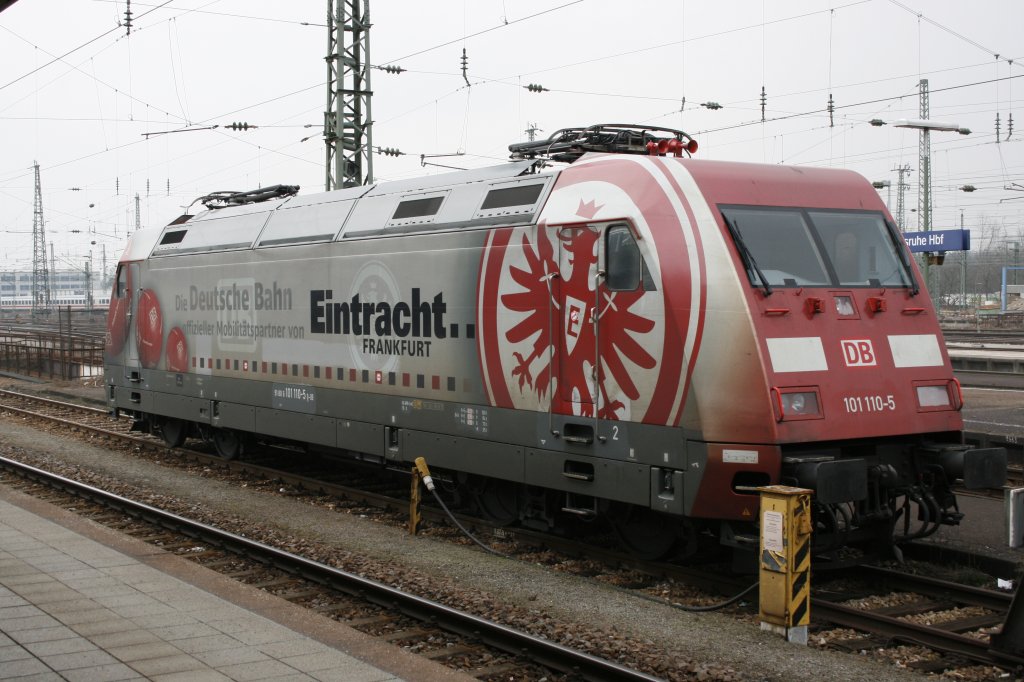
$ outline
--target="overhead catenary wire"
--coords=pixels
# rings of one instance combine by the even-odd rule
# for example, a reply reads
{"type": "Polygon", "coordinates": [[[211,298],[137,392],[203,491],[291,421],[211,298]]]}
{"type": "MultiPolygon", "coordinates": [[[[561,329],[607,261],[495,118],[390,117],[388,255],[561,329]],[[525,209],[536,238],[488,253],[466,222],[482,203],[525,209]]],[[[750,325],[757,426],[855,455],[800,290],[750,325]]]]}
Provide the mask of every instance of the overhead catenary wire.
{"type": "MultiPolygon", "coordinates": [[[[53,78],[42,87],[47,87],[55,83],[69,73],[75,71],[103,86],[113,92],[139,104],[152,108],[165,114],[172,115],[155,105],[135,97],[130,93],[124,91],[97,77],[94,71],[90,73],[83,70],[80,66],[86,62],[84,61],[77,65],[68,62],[64,62],[70,69],[60,75],[53,78]]],[[[1,24],[0,28],[29,45],[34,49],[53,57],[52,53],[26,39],[1,24]]],[[[11,101],[4,109],[0,109],[0,112],[8,110],[33,94],[31,93],[19,99],[11,101]]],[[[91,62],[96,56],[119,42],[121,38],[102,50],[87,59],[91,62]]],[[[41,88],[37,87],[34,94],[38,94],[41,88]]]]}
{"type": "Polygon", "coordinates": [[[182,69],[182,82],[179,89],[178,74],[181,62],[181,49],[176,30],[176,19],[167,22],[168,36],[168,53],[170,60],[170,67],[174,88],[174,92],[181,110],[183,118],[186,123],[190,123],[191,117],[189,114],[187,103],[187,95],[184,91],[184,73],[182,69]],[[177,67],[174,56],[176,45],[178,54],[177,67]],[[184,103],[182,100],[183,94],[185,98],[184,103]],[[172,33],[174,34],[172,43],[172,33]]]}
{"type": "Polygon", "coordinates": [[[454,44],[526,21],[587,1],[585,0],[571,0],[573,1],[551,8],[511,21],[505,21],[501,24],[466,35],[426,48],[417,51],[398,58],[391,59],[380,63],[380,66],[383,66],[406,60],[454,44]]]}
{"type": "MultiPolygon", "coordinates": [[[[577,90],[580,95],[592,94],[596,96],[617,97],[623,97],[627,98],[634,99],[639,102],[644,100],[645,96],[642,93],[634,95],[633,94],[623,95],[615,93],[610,92],[600,93],[586,93],[584,88],[576,88],[572,89],[568,89],[562,92],[566,95],[577,96],[577,90]]],[[[802,113],[806,114],[808,122],[815,122],[820,120],[821,112],[813,113],[798,111],[793,111],[791,114],[798,115],[802,113]]],[[[788,148],[792,146],[792,149],[798,149],[803,141],[801,140],[796,140],[796,144],[790,145],[788,139],[786,147],[788,148]]],[[[476,102],[476,108],[480,107],[482,102],[483,90],[477,98],[474,98],[476,102]]],[[[218,115],[215,117],[209,117],[206,121],[221,121],[223,115],[218,115]]],[[[689,42],[692,38],[690,30],[687,30],[685,36],[681,36],[689,42]]],[[[674,105],[678,104],[678,98],[663,98],[668,102],[670,101],[674,105]]],[[[779,95],[773,95],[774,103],[778,104],[781,100],[779,95]]],[[[277,147],[281,149],[286,152],[289,150],[289,146],[290,145],[286,144],[279,147],[277,147]]],[[[720,140],[724,142],[734,136],[720,136],[720,140]]],[[[679,115],[679,110],[677,106],[674,106],[672,108],[675,115],[679,115]]],[[[129,121],[132,119],[125,119],[123,116],[118,118],[123,125],[125,121],[129,121]]],[[[708,132],[717,131],[718,128],[710,128],[702,134],[707,134],[708,132]]],[[[496,26],[491,29],[492,30],[499,28],[508,24],[502,22],[501,26],[496,26]]],[[[469,78],[474,84],[479,82],[477,78],[469,78]]],[[[121,135],[124,136],[126,126],[122,125],[122,130],[121,135]]],[[[860,3],[851,3],[847,5],[843,5],[843,7],[848,6],[862,4],[860,3]]],[[[478,126],[473,126],[472,128],[474,132],[478,132],[478,126]]],[[[250,144],[250,141],[241,140],[237,140],[243,142],[243,144],[250,144]]],[[[111,146],[109,142],[105,142],[104,145],[105,148],[111,146]]],[[[658,101],[653,97],[646,97],[651,101],[658,101]]],[[[259,108],[260,104],[256,104],[246,108],[254,107],[259,108]]],[[[712,121],[705,119],[701,119],[702,122],[706,122],[710,123],[712,121]]],[[[467,140],[467,136],[464,131],[462,138],[467,140]]],[[[264,124],[261,126],[265,128],[273,126],[271,126],[264,124]]],[[[559,94],[558,89],[556,87],[554,94],[559,94]]],[[[482,61],[476,63],[481,66],[484,65],[482,61]]],[[[129,168],[131,164],[125,164],[125,168],[129,168]]],[[[123,96],[125,95],[124,90],[122,90],[120,94],[123,96]]],[[[795,110],[799,107],[786,107],[795,110]]],[[[136,118],[134,122],[138,122],[142,119],[136,118]]],[[[138,102],[137,100],[135,108],[136,110],[140,107],[137,106],[138,102]]],[[[767,50],[763,48],[762,52],[767,53],[767,50]]],[[[127,159],[130,155],[126,154],[124,158],[127,159]]],[[[785,134],[788,136],[793,134],[788,132],[785,134]]],[[[138,5],[137,3],[137,7],[144,7],[144,5],[138,5]]],[[[896,12],[898,10],[889,10],[892,12],[896,12]]],[[[735,106],[731,108],[739,108],[741,107],[735,106]]],[[[959,68],[970,68],[968,67],[956,67],[959,68]]],[[[122,175],[122,182],[124,179],[124,175],[122,175]]],[[[575,3],[570,3],[566,6],[574,4],[575,3]]],[[[781,128],[781,126],[776,126],[776,128],[781,128]]],[[[104,127],[104,132],[109,132],[105,129],[104,127]]],[[[886,79],[877,79],[880,81],[886,79]]],[[[694,101],[697,101],[697,98],[694,98],[694,101]]],[[[431,101],[437,101],[435,98],[431,101]]],[[[825,10],[830,12],[833,10],[825,10]]],[[[1012,161],[1012,159],[1008,159],[1008,161],[1012,161]]],[[[851,120],[848,117],[847,121],[851,120]]],[[[58,163],[61,159],[58,158],[58,163]]],[[[523,21],[521,19],[516,21],[523,21]]],[[[182,16],[181,14],[176,16],[182,16]]],[[[271,145],[272,148],[275,145],[271,145]]],[[[457,117],[455,120],[458,121],[457,117]]],[[[479,150],[473,150],[476,151],[481,151],[479,150]]],[[[124,171],[127,172],[132,172],[130,171],[124,171]]],[[[463,32],[465,33],[465,28],[463,32]]],[[[429,106],[429,103],[426,105],[429,106]]],[[[184,110],[184,107],[181,108],[184,110]]],[[[276,97],[273,99],[277,99],[276,97]]],[[[140,92],[141,95],[141,89],[140,92]]],[[[465,126],[464,129],[465,132],[465,126]]]]}
{"type": "MultiPolygon", "coordinates": [[[[521,73],[520,76],[533,76],[537,74],[579,66],[660,49],[677,45],[683,42],[693,42],[713,38],[720,37],[734,33],[760,28],[763,24],[755,23],[746,25],[659,44],[568,63],[558,65],[538,70],[521,73]]],[[[773,25],[805,18],[832,11],[828,9],[812,11],[768,21],[765,25],[773,25]]],[[[874,0],[858,0],[834,7],[834,9],[841,9],[870,3],[874,0]]]]}
{"type": "MultiPolygon", "coordinates": [[[[680,97],[673,96],[634,94],[615,92],[599,92],[546,87],[544,91],[566,94],[655,101],[678,102],[680,97]]],[[[901,99],[917,95],[918,90],[916,86],[904,94],[881,98],[861,101],[835,108],[846,108],[901,99]]],[[[784,116],[777,116],[764,122],[783,120],[789,118],[828,112],[827,105],[825,108],[792,112],[784,112],[784,116]]],[[[905,80],[909,75],[898,76],[837,86],[841,88],[857,87],[895,80],[905,80]]],[[[477,84],[488,82],[519,87],[518,83],[512,83],[508,77],[491,78],[477,75],[475,79],[477,84]]],[[[793,96],[828,92],[828,87],[776,95],[775,99],[782,99],[793,96]]],[[[991,79],[942,88],[934,89],[931,92],[937,92],[993,82],[991,79]]],[[[743,109],[746,102],[758,103],[745,99],[728,102],[724,106],[730,109],[743,109]]],[[[646,120],[649,122],[676,114],[681,110],[677,107],[663,114],[646,120]]],[[[929,72],[931,74],[973,68],[981,65],[972,65],[929,72]]],[[[409,73],[425,73],[456,77],[456,72],[421,72],[409,69],[409,73]]],[[[738,126],[731,126],[700,131],[704,134],[730,129],[738,126]]],[[[412,112],[435,101],[431,100],[409,110],[405,113],[412,112]]],[[[686,110],[698,110],[702,106],[698,104],[692,104],[686,110]]],[[[393,121],[405,114],[401,114],[381,122],[393,121]]],[[[452,91],[449,95],[462,90],[466,86],[462,86],[452,91]]],[[[1015,78],[1020,76],[1011,76],[1002,78],[1015,78]]]]}
{"type": "MultiPolygon", "coordinates": [[[[220,118],[256,107],[266,103],[278,100],[311,89],[321,87],[321,84],[318,84],[259,102],[249,105],[245,107],[220,114],[216,117],[211,117],[208,121],[218,117],[220,118]]],[[[782,120],[786,118],[792,118],[800,116],[807,116],[820,113],[820,109],[808,112],[799,112],[781,117],[777,117],[772,120],[782,120]]],[[[895,97],[885,98],[850,104],[844,106],[849,107],[858,106],[864,104],[899,99],[904,96],[897,96],[895,97]]],[[[99,152],[83,156],[51,167],[56,167],[94,156],[99,152]]],[[[624,95],[620,93],[585,93],[589,94],[618,97],[631,97],[628,95],[624,95]]],[[[979,83],[970,83],[937,90],[938,91],[963,87],[968,87],[979,83]]],[[[751,124],[738,124],[740,125],[721,128],[715,130],[723,130],[751,124]]],[[[658,98],[654,97],[636,96],[651,99],[671,99],[669,98],[658,98]]],[[[128,143],[119,147],[131,146],[132,143],[128,143]]],[[[460,88],[449,93],[452,94],[463,88],[460,88]]],[[[704,131],[707,132],[716,132],[714,131],[704,131]]]]}
{"type": "MultiPolygon", "coordinates": [[[[1001,80],[1006,80],[1024,77],[1024,73],[1018,75],[980,81],[941,88],[934,88],[930,90],[931,94],[987,84],[1001,80]]],[[[844,109],[901,99],[912,95],[913,93],[873,99],[834,107],[838,109],[844,109]]],[[[779,121],[821,113],[824,109],[815,109],[802,112],[774,117],[768,121],[779,121]]],[[[718,132],[744,127],[758,123],[753,121],[699,131],[694,134],[718,132]]]]}
{"type": "MultiPolygon", "coordinates": [[[[324,87],[324,81],[320,83],[293,91],[239,108],[217,114],[201,121],[196,121],[195,124],[202,124],[215,120],[220,120],[241,112],[269,103],[281,100],[303,92],[324,87]]],[[[143,143],[146,139],[142,139],[119,144],[115,142],[115,146],[99,151],[93,152],[60,162],[49,164],[48,169],[55,169],[83,161],[97,156],[106,152],[131,147],[143,143]]],[[[8,182],[16,178],[25,176],[26,172],[21,172],[7,178],[0,178],[0,183],[8,182]]],[[[109,120],[120,121],[115,112],[114,118],[109,120]]],[[[161,112],[170,115],[178,119],[177,115],[166,112],[161,112]]]]}
{"type": "MultiPolygon", "coordinates": [[[[781,19],[775,20],[770,23],[775,23],[783,21],[788,21],[796,18],[800,18],[814,14],[818,13],[820,12],[814,12],[812,13],[808,13],[800,15],[797,15],[793,17],[786,17],[781,19]]],[[[845,5],[839,7],[847,7],[859,4],[863,4],[859,2],[849,3],[845,5]]],[[[522,21],[536,16],[543,13],[537,13],[539,14],[532,15],[516,21],[522,21]]],[[[436,48],[428,48],[430,49],[434,49],[451,43],[443,43],[440,45],[434,47],[436,48]]],[[[560,9],[561,7],[565,7],[575,3],[568,3],[567,5],[563,5],[557,8],[552,8],[555,9],[560,9]]],[[[742,27],[738,29],[732,29],[728,32],[739,30],[743,30],[747,27],[742,27]]],[[[471,35],[479,35],[487,31],[483,31],[471,35]]],[[[823,10],[826,11],[833,12],[835,8],[828,10],[823,10]]],[[[493,27],[498,28],[508,24],[504,24],[501,26],[493,27]]],[[[721,31],[719,34],[707,34],[710,35],[718,35],[722,33],[721,31]]],[[[697,38],[691,38],[686,40],[692,40],[697,38]]],[[[602,57],[600,59],[609,58],[607,57],[602,57]]],[[[621,54],[630,54],[628,53],[618,53],[621,54]]],[[[652,48],[644,48],[647,49],[654,49],[652,48]]],[[[267,101],[273,101],[271,100],[264,100],[267,101]]],[[[560,68],[559,66],[554,68],[560,68]]],[[[622,96],[620,95],[614,95],[617,96],[622,96]]],[[[511,23],[516,23],[515,21],[511,23]]],[[[868,81],[869,83],[873,81],[868,81]]],[[[548,11],[554,11],[550,10],[548,11]]],[[[706,36],[701,36],[704,37],[706,36]]],[[[675,41],[678,42],[680,41],[675,41]]],[[[614,56],[616,55],[611,55],[614,56]]],[[[572,91],[567,91],[570,92],[572,91]]],[[[252,105],[255,106],[257,105],[252,105]]]]}
{"type": "MultiPolygon", "coordinates": [[[[121,27],[117,26],[96,36],[42,65],[0,86],[0,91],[40,71],[74,53],[112,33],[119,31],[121,27]]],[[[170,4],[174,0],[166,0],[166,1],[144,13],[135,18],[137,20],[170,4]]]]}
{"type": "MultiPolygon", "coordinates": [[[[94,39],[58,57],[14,32],[10,29],[0,24],[0,28],[8,32],[8,33],[36,49],[46,54],[52,58],[50,62],[42,67],[40,69],[57,61],[61,61],[68,65],[71,70],[77,71],[83,75],[96,81],[113,92],[126,97],[131,101],[138,104],[153,108],[155,110],[166,115],[178,117],[183,122],[187,122],[187,116],[180,116],[167,111],[151,102],[144,101],[136,97],[132,94],[124,91],[99,78],[93,73],[91,74],[84,71],[79,67],[82,65],[77,65],[64,61],[64,57],[65,57],[95,41],[117,30],[116,28],[106,32],[98,36],[94,39]]],[[[199,10],[188,10],[166,20],[170,27],[170,23],[180,17],[199,10]]],[[[169,2],[165,2],[159,5],[153,7],[151,11],[135,17],[136,22],[140,18],[159,8],[164,7],[169,2]]],[[[276,97],[271,99],[251,106],[257,106],[268,102],[275,101],[276,97]]],[[[125,37],[121,36],[111,44],[115,44],[125,37]]],[[[187,107],[187,101],[185,106],[181,106],[179,101],[179,104],[184,112],[187,107]]],[[[46,84],[48,85],[53,83],[58,79],[53,79],[46,84]]],[[[304,25],[309,22],[290,22],[293,23],[299,23],[304,25]]],[[[21,100],[17,100],[7,106],[9,107],[21,100]]],[[[235,112],[228,112],[227,114],[223,114],[224,117],[235,112]]],[[[178,50],[179,58],[181,53],[179,44],[178,50]]],[[[21,79],[15,79],[17,80],[7,84],[10,85],[21,79]]],[[[285,96],[289,96],[295,92],[284,95],[285,96]]],[[[97,55],[94,55],[88,59],[92,59],[97,55]]],[[[177,83],[175,83],[176,93],[177,91],[177,83]]],[[[314,87],[322,87],[322,82],[320,85],[314,87]]],[[[101,52],[109,48],[105,48],[99,52],[101,52]]],[[[0,89],[8,86],[1,86],[0,89]]],[[[207,4],[215,4],[211,2],[207,4]]],[[[24,74],[27,76],[32,74],[24,74]]],[[[172,74],[173,72],[173,65],[172,67],[172,74]]]]}
{"type": "Polygon", "coordinates": [[[1012,65],[1015,60],[1009,59],[997,52],[960,33],[955,30],[932,19],[922,13],[907,6],[897,0],[888,0],[894,5],[912,14],[918,18],[918,22],[924,21],[948,33],[993,56],[997,59],[1001,58],[1012,65]]]}
{"type": "MultiPolygon", "coordinates": [[[[267,17],[227,12],[219,12],[201,8],[190,8],[173,17],[175,18],[191,14],[197,14],[247,20],[303,26],[308,26],[320,28],[326,28],[326,24],[314,22],[293,20],[275,17],[267,17]]],[[[120,0],[92,0],[95,2],[105,2],[116,5],[120,0]]],[[[135,7],[153,7],[153,4],[140,3],[136,1],[135,7]]],[[[218,3],[216,0],[207,3],[206,7],[218,3]]],[[[115,16],[117,16],[117,11],[115,8],[115,16]]]]}

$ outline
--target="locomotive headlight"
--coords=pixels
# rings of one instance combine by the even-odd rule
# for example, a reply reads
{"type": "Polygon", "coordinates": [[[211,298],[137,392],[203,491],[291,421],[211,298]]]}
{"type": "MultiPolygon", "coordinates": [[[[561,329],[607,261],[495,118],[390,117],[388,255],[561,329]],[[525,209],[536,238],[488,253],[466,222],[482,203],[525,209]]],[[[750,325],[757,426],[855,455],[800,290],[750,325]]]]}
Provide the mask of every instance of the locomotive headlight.
{"type": "Polygon", "coordinates": [[[817,396],[815,392],[791,392],[791,393],[781,393],[781,399],[783,418],[795,416],[807,416],[820,414],[817,396]]]}
{"type": "Polygon", "coordinates": [[[923,408],[935,408],[948,407],[951,405],[949,393],[945,385],[928,385],[924,386],[916,386],[916,392],[919,406],[923,408]]]}

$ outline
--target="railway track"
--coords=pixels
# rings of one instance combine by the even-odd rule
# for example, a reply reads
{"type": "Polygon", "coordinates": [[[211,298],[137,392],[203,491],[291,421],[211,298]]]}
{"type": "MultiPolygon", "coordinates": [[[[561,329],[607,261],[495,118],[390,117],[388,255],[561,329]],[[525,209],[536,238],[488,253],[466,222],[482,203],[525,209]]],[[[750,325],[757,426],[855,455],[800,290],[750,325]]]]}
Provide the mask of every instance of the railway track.
{"type": "Polygon", "coordinates": [[[1005,669],[1016,669],[1024,664],[1024,656],[992,649],[990,634],[998,631],[1005,620],[1012,598],[1011,594],[874,566],[858,567],[856,586],[832,590],[827,585],[814,591],[812,606],[814,617],[864,634],[832,641],[831,646],[855,652],[891,646],[893,642],[923,646],[942,655],[924,658],[914,667],[924,672],[941,672],[960,664],[958,659],[1005,669]]]}
{"type": "Polygon", "coordinates": [[[30,483],[39,483],[64,494],[90,501],[94,506],[88,515],[97,520],[113,520],[134,535],[170,551],[196,557],[201,554],[205,566],[217,568],[231,576],[324,614],[347,614],[341,619],[347,624],[435,660],[470,661],[468,672],[482,680],[508,675],[508,679],[532,679],[548,670],[596,681],[651,682],[659,679],[614,663],[362,577],[147,505],[2,457],[0,466],[30,483]],[[489,661],[485,666],[473,666],[472,661],[489,661]]]}
{"type": "Polygon", "coordinates": [[[990,344],[994,343],[1005,344],[1015,344],[1020,345],[1024,340],[1024,330],[943,330],[943,336],[947,342],[958,342],[990,344]]]}
{"type": "MultiPolygon", "coordinates": [[[[961,594],[954,583],[910,585],[913,578],[889,573],[885,583],[923,595],[929,599],[908,601],[904,610],[859,608],[838,592],[820,591],[811,597],[816,631],[827,631],[829,623],[858,630],[861,634],[845,638],[836,647],[847,649],[866,647],[877,650],[881,644],[906,642],[924,645],[943,654],[922,667],[929,670],[957,665],[957,660],[1011,668],[1024,662],[990,651],[984,630],[1001,621],[1010,598],[1004,594],[966,590],[961,594]],[[935,627],[908,620],[907,616],[918,615],[929,605],[936,609],[952,604],[952,609],[980,605],[988,609],[973,636],[961,634],[968,621],[935,627]],[[986,603],[977,604],[983,593],[986,603]]],[[[633,577],[620,582],[658,601],[674,603],[686,609],[693,605],[693,588],[720,594],[735,594],[748,585],[749,580],[684,566],[638,561],[619,552],[527,530],[495,528],[477,519],[458,516],[461,522],[483,537],[514,546],[517,553],[537,552],[539,548],[594,562],[601,562],[633,577]]],[[[324,481],[319,473],[286,471],[257,462],[226,461],[209,452],[175,450],[181,457],[234,474],[262,478],[305,492],[342,497],[349,504],[403,515],[407,510],[407,499],[395,496],[407,491],[408,478],[396,485],[373,484],[390,490],[371,491],[324,481]]],[[[127,421],[112,422],[103,410],[19,393],[0,391],[0,408],[28,417],[50,419],[96,436],[130,439],[134,444],[167,452],[161,440],[151,436],[129,434],[127,421]],[[80,424],[76,414],[82,415],[90,423],[80,424]]],[[[426,520],[439,524],[448,522],[442,510],[426,507],[421,510],[426,520]]],[[[705,593],[696,603],[707,605],[720,599],[705,593]]],[[[749,611],[749,606],[733,607],[741,613],[749,611]]]]}

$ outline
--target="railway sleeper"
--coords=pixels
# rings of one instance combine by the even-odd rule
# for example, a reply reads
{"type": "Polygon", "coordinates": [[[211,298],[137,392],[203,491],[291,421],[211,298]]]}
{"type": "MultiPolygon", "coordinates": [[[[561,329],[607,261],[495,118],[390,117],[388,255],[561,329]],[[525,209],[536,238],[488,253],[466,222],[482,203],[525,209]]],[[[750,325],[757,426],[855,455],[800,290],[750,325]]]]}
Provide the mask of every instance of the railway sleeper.
{"type": "Polygon", "coordinates": [[[914,602],[870,609],[872,613],[897,617],[916,615],[932,612],[948,610],[956,608],[956,604],[947,600],[923,600],[914,602]]]}
{"type": "Polygon", "coordinates": [[[964,659],[954,659],[943,656],[940,657],[907,662],[906,666],[911,669],[923,673],[939,674],[947,670],[963,667],[970,664],[964,659]]]}
{"type": "Polygon", "coordinates": [[[437,661],[442,660],[456,656],[467,655],[478,655],[480,652],[479,648],[459,644],[440,648],[433,651],[421,653],[422,656],[428,659],[437,661]]]}
{"type": "Polygon", "coordinates": [[[511,673],[517,673],[523,671],[523,666],[512,663],[498,663],[468,670],[468,674],[478,679],[490,679],[502,675],[508,675],[512,679],[511,673]]]}
{"type": "Polygon", "coordinates": [[[852,653],[856,653],[883,648],[890,645],[889,641],[883,638],[872,635],[867,635],[855,637],[833,640],[829,642],[829,646],[834,648],[852,653]]]}
{"type": "Polygon", "coordinates": [[[290,602],[301,602],[301,601],[319,596],[323,594],[323,589],[311,588],[306,589],[299,589],[277,593],[275,595],[290,602]]]}
{"type": "Polygon", "coordinates": [[[943,623],[938,626],[942,629],[961,634],[967,632],[1000,626],[1003,624],[1006,614],[990,613],[967,617],[943,623]]]}
{"type": "Polygon", "coordinates": [[[413,627],[408,629],[398,631],[381,636],[382,640],[390,643],[411,640],[422,640],[436,634],[436,630],[428,630],[417,627],[413,627]]]}
{"type": "Polygon", "coordinates": [[[273,588],[285,586],[302,584],[304,580],[299,578],[291,577],[277,577],[249,584],[253,587],[265,590],[269,590],[273,588]]]}

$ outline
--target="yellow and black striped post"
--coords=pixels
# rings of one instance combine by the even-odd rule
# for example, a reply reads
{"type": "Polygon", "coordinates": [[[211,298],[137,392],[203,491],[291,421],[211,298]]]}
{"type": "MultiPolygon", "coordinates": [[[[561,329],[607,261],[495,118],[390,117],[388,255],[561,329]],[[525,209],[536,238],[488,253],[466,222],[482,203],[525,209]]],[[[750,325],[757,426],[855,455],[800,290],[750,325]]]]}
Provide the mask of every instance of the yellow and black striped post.
{"type": "Polygon", "coordinates": [[[779,485],[758,488],[761,494],[759,599],[761,628],[784,635],[788,641],[806,645],[810,608],[810,556],[812,526],[811,515],[811,490],[779,485]]]}

